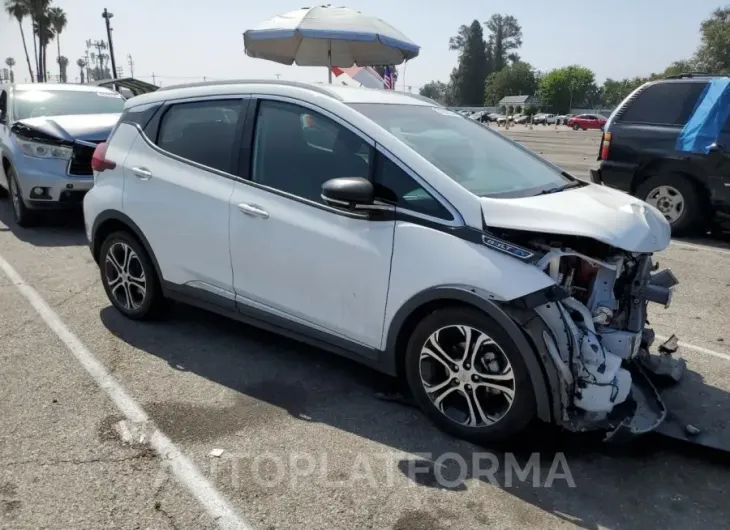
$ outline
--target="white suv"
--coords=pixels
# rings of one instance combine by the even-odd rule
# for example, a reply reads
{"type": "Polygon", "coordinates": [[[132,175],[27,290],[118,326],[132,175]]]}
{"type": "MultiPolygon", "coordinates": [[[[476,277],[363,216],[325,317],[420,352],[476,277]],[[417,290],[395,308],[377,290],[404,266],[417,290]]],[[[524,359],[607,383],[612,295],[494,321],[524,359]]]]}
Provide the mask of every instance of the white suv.
{"type": "Polygon", "coordinates": [[[425,98],[391,91],[273,81],[244,81],[171,87],[130,99],[108,142],[98,147],[93,158],[95,185],[84,201],[86,232],[111,304],[130,319],[144,319],[158,314],[166,299],[184,301],[328,349],[405,380],[419,406],[440,427],[460,437],[481,441],[512,436],[535,417],[576,430],[603,429],[613,435],[645,432],[659,425],[666,412],[641,377],[632,376],[631,367],[647,357],[652,335],[645,327],[648,301],[668,304],[675,280],[670,271],[653,271],[650,254],[669,245],[670,229],[661,213],[629,195],[576,179],[503,136],[425,98]]]}

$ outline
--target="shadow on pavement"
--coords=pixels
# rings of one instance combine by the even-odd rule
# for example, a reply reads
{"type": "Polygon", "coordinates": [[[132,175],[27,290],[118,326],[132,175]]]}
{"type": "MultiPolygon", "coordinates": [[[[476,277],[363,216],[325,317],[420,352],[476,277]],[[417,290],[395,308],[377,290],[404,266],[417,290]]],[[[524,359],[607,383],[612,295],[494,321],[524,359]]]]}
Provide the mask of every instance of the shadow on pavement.
{"type": "Polygon", "coordinates": [[[730,231],[720,231],[718,230],[708,234],[689,237],[673,238],[673,241],[681,243],[687,243],[695,245],[713,247],[724,250],[730,250],[730,231]]]}
{"type": "MultiPolygon", "coordinates": [[[[173,369],[189,371],[238,392],[242,400],[265,403],[283,409],[299,420],[324,424],[374,441],[398,452],[413,454],[427,453],[433,461],[448,453],[468,463],[465,469],[454,459],[442,461],[439,467],[404,456],[397,466],[417,487],[447,489],[455,494],[477,486],[469,479],[487,481],[512,495],[570,523],[586,528],[708,528],[726,525],[730,512],[725,493],[730,487],[730,462],[726,456],[686,445],[652,434],[626,446],[605,445],[592,436],[563,433],[550,426],[535,425],[527,434],[506,444],[482,448],[450,437],[435,429],[417,409],[376,399],[374,393],[393,388],[393,380],[340,357],[189,307],[175,304],[166,320],[154,323],[129,322],[110,306],[100,312],[101,321],[112,334],[134,347],[165,360],[173,369]],[[482,450],[493,454],[499,463],[493,478],[473,473],[473,455],[482,450]],[[524,469],[532,462],[538,464],[540,473],[521,480],[506,463],[510,460],[524,469]],[[558,473],[569,471],[576,487],[571,487],[564,475],[553,475],[552,485],[549,478],[552,465],[558,473]],[[555,458],[564,455],[568,470],[555,458]]],[[[176,424],[198,420],[216,430],[232,422],[256,428],[251,404],[239,410],[216,409],[171,411],[181,404],[156,404],[149,412],[161,428],[188,435],[191,430],[176,424]]],[[[730,410],[728,393],[704,384],[698,374],[688,373],[700,398],[726,411],[730,410]]],[[[490,521],[495,515],[479,512],[474,517],[490,521]]],[[[484,509],[476,503],[470,503],[470,511],[484,509]]],[[[209,435],[202,427],[200,437],[209,435]]]]}
{"type": "Polygon", "coordinates": [[[87,241],[84,229],[83,214],[80,210],[57,212],[44,212],[39,215],[36,224],[29,228],[22,228],[16,225],[13,216],[12,207],[7,199],[1,199],[0,204],[0,225],[0,232],[10,232],[19,240],[35,246],[46,247],[79,246],[86,245],[87,241]]]}

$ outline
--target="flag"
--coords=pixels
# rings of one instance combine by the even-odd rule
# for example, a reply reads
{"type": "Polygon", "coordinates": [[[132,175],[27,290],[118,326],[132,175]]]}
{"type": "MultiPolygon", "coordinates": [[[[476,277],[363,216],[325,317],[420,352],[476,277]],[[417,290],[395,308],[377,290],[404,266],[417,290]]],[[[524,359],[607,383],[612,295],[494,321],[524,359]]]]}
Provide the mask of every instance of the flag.
{"type": "Polygon", "coordinates": [[[384,88],[392,90],[395,88],[395,78],[393,70],[388,66],[386,66],[384,72],[383,80],[384,82],[384,88]]]}

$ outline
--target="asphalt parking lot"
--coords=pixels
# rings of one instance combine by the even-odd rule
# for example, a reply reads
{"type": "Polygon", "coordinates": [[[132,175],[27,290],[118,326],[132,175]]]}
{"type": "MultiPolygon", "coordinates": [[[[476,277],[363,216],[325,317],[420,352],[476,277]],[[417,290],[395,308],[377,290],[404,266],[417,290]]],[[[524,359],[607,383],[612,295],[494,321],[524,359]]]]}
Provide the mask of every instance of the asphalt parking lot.
{"type": "MultiPolygon", "coordinates": [[[[260,529],[358,528],[404,530],[438,530],[452,528],[724,528],[730,518],[726,492],[730,490],[730,458],[653,435],[628,446],[614,447],[546,430],[507,446],[477,447],[441,434],[416,410],[374,397],[391,382],[356,364],[249,327],[177,305],[163,322],[151,324],[126,321],[109,306],[87,247],[81,218],[73,215],[29,230],[13,227],[9,202],[0,200],[0,498],[0,528],[102,528],[201,529],[238,524],[260,529]],[[538,464],[525,478],[511,472],[515,464],[525,470],[529,461],[538,464]],[[143,430],[148,417],[166,436],[143,430]],[[130,425],[120,409],[141,421],[130,425]]],[[[730,249],[723,240],[676,241],[657,259],[675,272],[681,283],[670,308],[651,312],[650,320],[659,336],[679,335],[689,368],[680,399],[697,402],[690,421],[701,430],[730,428],[730,337],[727,308],[730,297],[730,249]]],[[[583,177],[596,157],[599,133],[518,126],[506,133],[574,174],[583,177]]]]}

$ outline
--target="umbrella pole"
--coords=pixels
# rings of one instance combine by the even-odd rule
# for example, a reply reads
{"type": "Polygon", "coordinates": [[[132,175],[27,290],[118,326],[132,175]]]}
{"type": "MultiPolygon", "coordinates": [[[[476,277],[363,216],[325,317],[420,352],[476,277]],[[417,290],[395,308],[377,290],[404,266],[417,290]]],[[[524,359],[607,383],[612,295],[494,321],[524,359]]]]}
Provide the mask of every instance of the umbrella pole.
{"type": "Polygon", "coordinates": [[[331,45],[331,40],[328,40],[328,78],[329,84],[332,84],[332,66],[331,45]]]}

